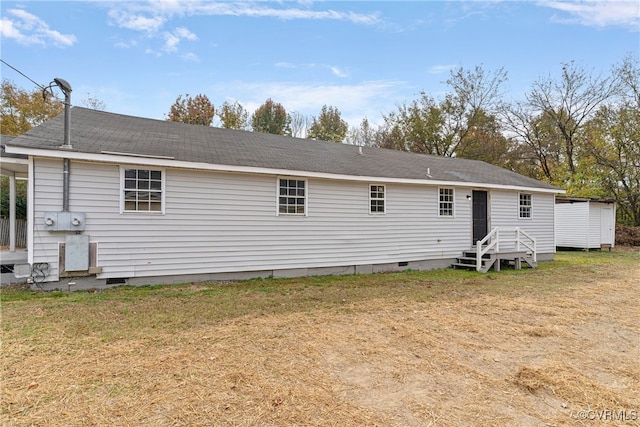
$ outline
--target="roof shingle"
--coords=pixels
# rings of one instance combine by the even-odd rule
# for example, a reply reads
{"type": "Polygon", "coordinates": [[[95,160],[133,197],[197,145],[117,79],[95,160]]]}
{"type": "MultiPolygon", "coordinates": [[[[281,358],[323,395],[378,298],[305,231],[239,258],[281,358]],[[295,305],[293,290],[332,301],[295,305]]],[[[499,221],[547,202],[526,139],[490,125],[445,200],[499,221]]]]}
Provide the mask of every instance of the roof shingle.
{"type": "MultiPolygon", "coordinates": [[[[365,147],[361,155],[357,146],[288,137],[269,134],[184,124],[174,122],[135,117],[77,107],[72,107],[71,112],[71,143],[73,151],[95,154],[113,152],[172,158],[180,161],[313,172],[342,175],[423,180],[430,178],[434,180],[467,183],[492,184],[563,191],[555,187],[502,168],[479,161],[427,155],[391,150],[365,147]]],[[[63,144],[64,124],[64,113],[11,140],[10,146],[57,150],[63,144]]]]}

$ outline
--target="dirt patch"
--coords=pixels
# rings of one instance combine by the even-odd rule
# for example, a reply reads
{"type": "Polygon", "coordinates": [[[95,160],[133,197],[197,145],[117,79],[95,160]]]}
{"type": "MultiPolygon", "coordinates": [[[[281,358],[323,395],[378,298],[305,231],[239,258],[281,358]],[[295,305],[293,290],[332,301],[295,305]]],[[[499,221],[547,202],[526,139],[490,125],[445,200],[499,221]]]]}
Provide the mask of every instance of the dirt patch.
{"type": "MultiPolygon", "coordinates": [[[[2,424],[8,426],[44,425],[51,426],[119,425],[174,426],[447,426],[640,425],[640,311],[638,307],[640,265],[624,270],[592,271],[591,280],[555,289],[547,289],[555,273],[531,275],[531,282],[512,292],[478,291],[478,283],[435,298],[411,298],[405,295],[349,301],[348,297],[332,307],[265,315],[255,314],[178,329],[153,326],[153,334],[120,336],[116,316],[98,316],[100,300],[91,300],[92,313],[105,324],[95,332],[89,325],[59,326],[34,323],[33,330],[18,329],[22,316],[46,318],[56,305],[55,299],[45,306],[36,301],[3,308],[2,424]],[[584,412],[593,418],[605,411],[616,411],[606,423],[584,418],[584,412]]],[[[133,317],[140,301],[117,306],[133,317]]],[[[173,306],[180,306],[181,300],[160,296],[173,306]]],[[[184,290],[198,292],[200,287],[184,290]]]]}

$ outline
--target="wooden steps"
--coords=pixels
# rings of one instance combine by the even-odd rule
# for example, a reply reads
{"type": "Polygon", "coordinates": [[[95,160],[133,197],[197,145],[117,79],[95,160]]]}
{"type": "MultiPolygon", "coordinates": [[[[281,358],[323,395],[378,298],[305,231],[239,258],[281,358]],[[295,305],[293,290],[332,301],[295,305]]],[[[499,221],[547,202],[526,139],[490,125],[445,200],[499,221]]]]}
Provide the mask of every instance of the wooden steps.
{"type": "MultiPolygon", "coordinates": [[[[531,268],[535,268],[538,264],[533,259],[532,255],[525,251],[510,251],[508,252],[488,252],[483,255],[480,264],[480,272],[486,273],[493,267],[495,271],[500,271],[501,265],[506,264],[513,264],[515,269],[521,269],[523,262],[531,268]]],[[[477,253],[475,249],[464,251],[462,256],[458,257],[452,265],[453,269],[460,269],[477,270],[477,253]]]]}

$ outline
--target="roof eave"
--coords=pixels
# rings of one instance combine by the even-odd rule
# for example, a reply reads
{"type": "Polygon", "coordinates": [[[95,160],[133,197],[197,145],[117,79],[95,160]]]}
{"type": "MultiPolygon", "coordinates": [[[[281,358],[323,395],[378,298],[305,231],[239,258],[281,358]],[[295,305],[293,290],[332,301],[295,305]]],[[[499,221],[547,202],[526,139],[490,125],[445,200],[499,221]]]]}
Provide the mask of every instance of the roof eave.
{"type": "Polygon", "coordinates": [[[461,186],[465,187],[512,190],[556,194],[564,194],[565,190],[557,188],[552,188],[498,184],[492,183],[403,178],[338,174],[300,170],[294,170],[247,166],[241,166],[177,160],[162,156],[157,156],[122,153],[89,153],[57,149],[45,149],[6,145],[7,153],[49,158],[87,161],[173,168],[267,175],[278,175],[339,180],[381,183],[397,183],[442,186],[461,186]]]}

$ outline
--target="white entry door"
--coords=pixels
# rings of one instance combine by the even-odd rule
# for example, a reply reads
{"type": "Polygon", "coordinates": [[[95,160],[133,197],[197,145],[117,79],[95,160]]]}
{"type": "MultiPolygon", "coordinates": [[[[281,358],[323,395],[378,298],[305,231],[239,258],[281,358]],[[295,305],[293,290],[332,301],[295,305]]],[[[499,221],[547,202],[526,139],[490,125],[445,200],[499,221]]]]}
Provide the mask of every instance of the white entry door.
{"type": "Polygon", "coordinates": [[[601,208],[601,244],[606,244],[613,245],[614,234],[614,230],[615,224],[613,216],[613,210],[611,207],[601,208]]]}

